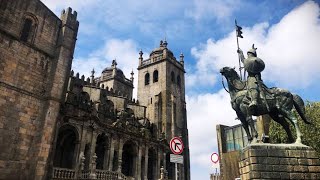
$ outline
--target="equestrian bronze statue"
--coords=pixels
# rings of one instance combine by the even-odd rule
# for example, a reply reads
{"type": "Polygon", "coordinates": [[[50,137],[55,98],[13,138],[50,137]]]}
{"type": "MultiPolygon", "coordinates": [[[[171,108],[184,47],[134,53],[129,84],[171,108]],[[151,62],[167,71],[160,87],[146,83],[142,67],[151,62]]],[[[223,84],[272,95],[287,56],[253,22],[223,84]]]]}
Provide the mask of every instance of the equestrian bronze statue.
{"type": "Polygon", "coordinates": [[[297,119],[292,111],[294,107],[305,123],[310,124],[305,116],[305,110],[304,103],[301,97],[286,90],[278,88],[268,88],[263,82],[261,78],[261,72],[265,69],[265,64],[261,59],[257,57],[256,49],[254,46],[247,52],[248,57],[244,58],[242,51],[238,49],[239,56],[244,65],[244,69],[249,73],[246,81],[242,81],[240,77],[234,68],[225,67],[220,70],[220,73],[226,78],[231,99],[231,104],[241,122],[243,127],[247,134],[248,140],[251,144],[259,141],[257,140],[258,134],[253,121],[252,116],[258,116],[266,114],[269,114],[272,119],[281,125],[287,133],[289,142],[294,142],[294,139],[290,130],[288,121],[286,119],[294,126],[297,137],[295,141],[297,143],[301,143],[301,133],[297,123],[297,119]]]}

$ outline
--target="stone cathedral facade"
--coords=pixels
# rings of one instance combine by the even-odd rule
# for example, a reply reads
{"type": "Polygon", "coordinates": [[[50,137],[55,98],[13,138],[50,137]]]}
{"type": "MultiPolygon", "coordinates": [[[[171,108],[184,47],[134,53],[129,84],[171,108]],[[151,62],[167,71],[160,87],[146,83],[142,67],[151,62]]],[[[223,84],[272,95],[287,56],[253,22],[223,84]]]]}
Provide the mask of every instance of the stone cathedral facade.
{"type": "Polygon", "coordinates": [[[167,41],[160,41],[159,48],[154,49],[150,54],[149,58],[143,60],[142,51],[137,55],[138,67],[138,91],[137,99],[133,99],[133,71],[128,79],[118,67],[115,60],[101,72],[96,73],[93,69],[91,76],[86,78],[72,71],[71,68],[79,24],[77,20],[77,13],[69,8],[63,11],[59,18],[39,0],[0,0],[0,179],[145,179],[175,179],[178,173],[177,179],[190,179],[190,165],[187,120],[186,114],[184,66],[184,58],[182,53],[178,60],[169,49],[167,41]],[[177,172],[170,160],[170,151],[169,144],[170,138],[180,136],[184,143],[184,163],[177,166],[177,172]]]}

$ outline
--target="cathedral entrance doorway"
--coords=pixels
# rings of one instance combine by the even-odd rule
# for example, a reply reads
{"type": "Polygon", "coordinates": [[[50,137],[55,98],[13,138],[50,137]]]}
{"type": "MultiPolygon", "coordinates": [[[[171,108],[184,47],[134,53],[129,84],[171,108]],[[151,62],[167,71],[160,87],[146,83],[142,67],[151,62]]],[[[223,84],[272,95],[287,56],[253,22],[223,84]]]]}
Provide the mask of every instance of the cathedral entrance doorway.
{"type": "Polygon", "coordinates": [[[105,134],[101,134],[97,137],[96,146],[95,152],[97,157],[96,164],[96,169],[103,169],[107,167],[104,167],[106,154],[105,155],[106,151],[108,142],[107,144],[107,138],[105,134]]]}
{"type": "Polygon", "coordinates": [[[156,154],[154,149],[149,149],[148,154],[148,165],[147,178],[150,179],[154,179],[155,172],[156,166],[155,168],[156,162],[156,154]]]}
{"type": "Polygon", "coordinates": [[[59,131],[58,136],[56,144],[56,149],[54,159],[54,167],[68,168],[70,169],[74,168],[75,158],[76,143],[78,138],[75,128],[71,126],[64,126],[59,129],[59,131]]]}
{"type": "Polygon", "coordinates": [[[123,145],[122,162],[122,172],[124,175],[134,177],[135,173],[135,168],[137,153],[135,145],[133,142],[127,142],[123,145]]]}

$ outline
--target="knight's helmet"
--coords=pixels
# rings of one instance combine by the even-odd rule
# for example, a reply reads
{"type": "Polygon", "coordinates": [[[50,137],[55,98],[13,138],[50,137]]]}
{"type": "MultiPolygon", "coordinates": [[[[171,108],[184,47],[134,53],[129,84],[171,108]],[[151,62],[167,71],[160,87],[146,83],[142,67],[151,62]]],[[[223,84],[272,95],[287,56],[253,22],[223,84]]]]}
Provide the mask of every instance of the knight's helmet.
{"type": "Polygon", "coordinates": [[[256,57],[257,57],[257,53],[256,50],[258,49],[254,47],[254,43],[252,46],[252,49],[248,50],[247,54],[249,54],[249,53],[255,56],[256,57]]]}

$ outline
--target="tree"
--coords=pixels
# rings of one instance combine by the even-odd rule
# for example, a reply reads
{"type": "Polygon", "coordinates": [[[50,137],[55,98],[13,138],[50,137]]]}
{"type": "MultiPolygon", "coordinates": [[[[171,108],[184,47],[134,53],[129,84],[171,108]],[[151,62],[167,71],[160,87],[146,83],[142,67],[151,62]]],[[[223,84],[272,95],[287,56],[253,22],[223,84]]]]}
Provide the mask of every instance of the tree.
{"type": "MultiPolygon", "coordinates": [[[[307,119],[312,123],[310,124],[305,124],[296,111],[295,114],[298,119],[298,124],[303,135],[302,139],[302,143],[315,149],[318,154],[319,157],[320,155],[320,106],[320,102],[307,102],[306,107],[306,115],[307,119]]],[[[281,126],[277,123],[275,121],[271,121],[270,126],[269,134],[271,142],[272,143],[286,143],[287,141],[287,136],[285,132],[281,126]]],[[[295,134],[295,130],[293,126],[291,125],[290,127],[291,131],[295,137],[296,138],[295,134]]]]}

